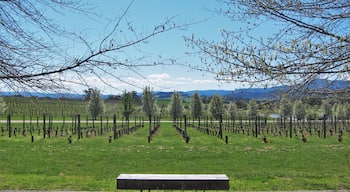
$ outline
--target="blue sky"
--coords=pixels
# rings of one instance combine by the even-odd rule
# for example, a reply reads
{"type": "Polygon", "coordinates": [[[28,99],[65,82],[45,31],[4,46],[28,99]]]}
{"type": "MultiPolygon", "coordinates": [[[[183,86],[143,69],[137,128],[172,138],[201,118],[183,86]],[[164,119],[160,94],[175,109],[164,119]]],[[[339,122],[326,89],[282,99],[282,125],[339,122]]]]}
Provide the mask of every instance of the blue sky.
{"type": "MultiPolygon", "coordinates": [[[[161,34],[149,41],[147,45],[143,45],[140,49],[145,53],[155,56],[161,55],[164,57],[177,58],[179,62],[200,62],[199,58],[185,56],[185,51],[193,51],[186,46],[183,36],[190,36],[193,34],[199,38],[205,38],[208,40],[220,40],[220,30],[224,28],[233,30],[238,29],[240,24],[230,21],[226,18],[218,15],[210,11],[223,5],[214,0],[179,0],[175,1],[171,0],[135,0],[131,6],[124,20],[132,23],[136,31],[141,32],[149,32],[157,25],[161,24],[166,18],[174,17],[174,22],[181,24],[186,23],[199,22],[183,30],[175,30],[161,34]]],[[[117,70],[114,72],[127,81],[140,87],[151,86],[156,91],[171,91],[175,90],[180,91],[191,90],[214,89],[225,89],[230,90],[245,87],[235,83],[229,83],[219,82],[215,80],[215,75],[192,70],[182,66],[170,66],[145,67],[137,69],[137,72],[142,74],[145,78],[143,78],[131,71],[125,70],[117,70]]],[[[54,16],[62,26],[69,30],[82,34],[91,42],[98,42],[110,29],[113,25],[106,20],[102,19],[94,19],[88,18],[84,15],[73,15],[69,12],[60,14],[54,16]]],[[[132,1],[126,0],[106,0],[100,1],[90,0],[94,12],[108,18],[118,18],[130,3],[132,1]]],[[[91,86],[100,88],[102,93],[109,94],[114,94],[118,92],[105,85],[96,78],[87,76],[85,78],[87,82],[91,83],[91,86]]],[[[115,80],[106,78],[105,81],[112,83],[121,90],[130,90],[143,91],[138,88],[115,80]]],[[[71,42],[65,42],[72,46],[69,50],[77,55],[82,54],[86,51],[86,47],[82,47],[71,42]]],[[[86,88],[78,87],[74,87],[79,92],[86,88]]],[[[127,54],[132,57],[134,53],[131,52],[127,54]]]]}

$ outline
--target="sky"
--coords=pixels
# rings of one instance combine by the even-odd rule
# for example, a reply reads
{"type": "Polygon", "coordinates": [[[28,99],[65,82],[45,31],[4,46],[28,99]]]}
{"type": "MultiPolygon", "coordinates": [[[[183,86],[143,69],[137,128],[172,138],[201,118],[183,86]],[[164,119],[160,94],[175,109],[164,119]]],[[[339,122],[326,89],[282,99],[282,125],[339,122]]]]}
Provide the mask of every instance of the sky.
{"type": "MultiPolygon", "coordinates": [[[[147,33],[168,18],[172,18],[176,24],[196,23],[183,30],[175,30],[160,34],[153,38],[145,45],[140,46],[141,52],[156,58],[160,55],[164,58],[176,58],[179,63],[196,63],[201,62],[199,58],[189,56],[184,53],[194,51],[188,48],[183,38],[185,36],[189,37],[193,35],[203,39],[220,41],[220,30],[225,29],[233,30],[238,29],[240,24],[235,23],[213,12],[213,10],[225,6],[214,0],[179,0],[175,1],[171,0],[136,0],[132,2],[123,22],[129,22],[134,26],[135,31],[147,33]]],[[[100,80],[93,76],[84,76],[85,80],[92,87],[96,87],[100,89],[103,94],[119,94],[122,90],[131,91],[135,90],[141,92],[143,87],[148,86],[152,87],[154,91],[180,91],[195,90],[218,89],[231,90],[246,87],[242,84],[223,82],[218,82],[215,78],[215,74],[210,74],[198,71],[179,65],[172,66],[158,66],[137,68],[136,73],[132,71],[123,69],[117,70],[114,73],[129,84],[107,77],[102,77],[104,81],[113,84],[118,90],[113,89],[106,85],[100,80]]],[[[86,17],[86,15],[73,15],[69,12],[62,12],[58,15],[51,15],[58,20],[59,24],[68,30],[82,34],[91,42],[98,41],[109,32],[115,21],[126,9],[131,2],[130,0],[105,0],[101,1],[89,0],[89,7],[93,8],[91,11],[102,16],[102,17],[112,19],[113,23],[107,20],[86,17]]],[[[68,50],[77,55],[86,53],[86,48],[74,43],[68,50]]],[[[86,89],[86,87],[80,87],[76,85],[72,85],[73,89],[79,92],[86,89]]],[[[128,56],[133,57],[133,51],[127,53],[128,56]]],[[[72,44],[72,42],[67,42],[67,44],[72,44]]]]}

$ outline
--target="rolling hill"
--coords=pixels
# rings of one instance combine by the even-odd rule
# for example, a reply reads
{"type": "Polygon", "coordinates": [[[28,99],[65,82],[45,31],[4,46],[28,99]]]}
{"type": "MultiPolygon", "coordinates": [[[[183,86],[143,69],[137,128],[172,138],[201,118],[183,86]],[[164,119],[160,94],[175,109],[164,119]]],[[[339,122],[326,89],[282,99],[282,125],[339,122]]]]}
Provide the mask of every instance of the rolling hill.
{"type": "MultiPolygon", "coordinates": [[[[183,91],[179,91],[180,95],[185,98],[190,97],[196,92],[201,96],[208,97],[218,94],[224,97],[236,100],[249,100],[253,99],[260,100],[271,99],[275,99],[282,94],[287,92],[290,88],[287,86],[275,86],[277,87],[261,88],[247,88],[231,90],[199,90],[183,91]]],[[[317,79],[306,84],[303,88],[305,90],[315,90],[326,89],[333,90],[346,89],[350,88],[350,81],[346,81],[340,80],[330,81],[323,79],[317,79]]],[[[78,99],[82,99],[84,95],[83,94],[67,93],[44,93],[22,92],[1,92],[0,95],[5,97],[8,96],[36,97],[45,98],[63,98],[78,99]]],[[[168,99],[172,96],[173,92],[169,92],[155,91],[154,94],[158,99],[168,99]]],[[[103,95],[103,98],[106,99],[112,95],[103,95]]],[[[142,92],[137,95],[141,96],[142,92]]]]}

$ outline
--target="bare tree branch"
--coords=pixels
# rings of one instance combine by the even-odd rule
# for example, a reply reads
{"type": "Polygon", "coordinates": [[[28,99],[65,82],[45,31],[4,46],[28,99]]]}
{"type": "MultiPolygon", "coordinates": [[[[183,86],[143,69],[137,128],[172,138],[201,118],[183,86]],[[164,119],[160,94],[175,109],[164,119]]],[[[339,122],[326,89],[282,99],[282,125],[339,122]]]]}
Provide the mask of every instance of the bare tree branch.
{"type": "Polygon", "coordinates": [[[65,73],[75,73],[79,82],[74,83],[85,85],[88,83],[84,80],[84,75],[94,75],[102,80],[101,76],[106,72],[117,80],[122,81],[122,79],[112,73],[117,69],[132,69],[141,66],[150,66],[166,64],[175,64],[171,59],[165,59],[161,61],[156,61],[148,55],[141,54],[138,56],[125,56],[122,52],[144,45],[153,38],[163,33],[174,30],[186,28],[192,24],[186,24],[178,25],[174,23],[172,18],[164,20],[164,22],[154,27],[154,29],[146,33],[136,33],[136,28],[127,22],[126,30],[121,23],[126,21],[126,15],[130,8],[134,2],[132,0],[121,15],[114,20],[110,20],[112,27],[101,40],[91,42],[82,35],[66,31],[62,27],[55,24],[56,23],[45,15],[49,11],[59,12],[65,9],[81,13],[89,17],[96,17],[96,14],[89,10],[89,7],[77,0],[64,0],[60,1],[52,0],[31,0],[27,1],[9,0],[0,2],[0,81],[7,87],[14,90],[21,89],[26,89],[56,91],[67,89],[65,85],[65,81],[72,83],[72,79],[65,80],[63,77],[65,73]],[[68,52],[64,46],[60,43],[62,39],[74,42],[85,47],[85,54],[79,56],[75,56],[68,52]],[[123,39],[120,35],[123,34],[133,34],[133,37],[129,35],[123,39]]]}
{"type": "Polygon", "coordinates": [[[217,74],[217,79],[229,81],[247,82],[254,86],[269,86],[274,83],[301,87],[318,78],[333,80],[342,79],[349,79],[350,43],[350,5],[349,1],[330,1],[326,0],[314,1],[290,1],[240,0],[236,1],[220,0],[228,8],[216,10],[218,13],[236,21],[244,22],[248,27],[244,30],[230,31],[226,29],[222,29],[222,40],[218,42],[209,41],[192,37],[186,37],[185,39],[189,46],[196,50],[190,55],[199,55],[203,64],[194,67],[217,74]],[[266,23],[280,27],[278,31],[268,36],[257,35],[261,26],[266,23]]]}

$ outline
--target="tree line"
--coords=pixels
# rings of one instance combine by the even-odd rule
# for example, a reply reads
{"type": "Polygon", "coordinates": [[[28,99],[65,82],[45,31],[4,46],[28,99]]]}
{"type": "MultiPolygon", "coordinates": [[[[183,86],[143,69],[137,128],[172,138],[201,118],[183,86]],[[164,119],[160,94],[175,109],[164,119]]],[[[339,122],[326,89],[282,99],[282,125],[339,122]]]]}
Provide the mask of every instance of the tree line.
{"type": "Polygon", "coordinates": [[[230,119],[235,119],[253,117],[257,116],[266,117],[292,118],[301,121],[335,117],[340,120],[344,120],[350,118],[350,104],[345,101],[340,101],[333,98],[321,97],[290,98],[287,94],[282,95],[280,99],[271,101],[267,100],[257,100],[253,99],[249,101],[235,100],[231,100],[220,95],[214,95],[210,97],[204,97],[195,92],[190,98],[183,98],[178,91],[174,91],[169,102],[158,101],[150,87],[146,87],[143,91],[142,96],[138,96],[135,91],[129,92],[125,91],[119,96],[113,99],[109,98],[104,100],[99,90],[95,88],[87,90],[83,101],[79,102],[75,101],[63,101],[63,108],[59,103],[44,100],[44,104],[35,103],[32,98],[23,98],[27,104],[20,105],[16,99],[4,98],[0,98],[0,114],[23,115],[35,117],[44,114],[52,116],[61,116],[61,117],[79,114],[86,115],[90,115],[93,120],[102,115],[104,116],[113,114],[117,114],[122,117],[127,121],[133,116],[143,116],[148,118],[161,117],[168,119],[176,120],[186,115],[191,118],[196,119],[209,116],[217,120],[221,115],[230,119]],[[26,109],[16,109],[24,107],[26,109]]]}
{"type": "Polygon", "coordinates": [[[168,117],[175,121],[181,118],[185,115],[194,119],[198,119],[201,117],[208,116],[218,120],[220,116],[224,116],[230,119],[234,119],[256,117],[258,116],[272,118],[282,118],[287,119],[292,118],[299,121],[308,120],[314,120],[335,117],[340,120],[345,120],[350,118],[350,104],[347,102],[342,102],[332,98],[314,98],[310,97],[300,98],[289,98],[288,94],[281,95],[280,99],[273,101],[261,101],[253,99],[247,102],[241,101],[234,101],[226,99],[220,95],[216,94],[208,99],[201,97],[196,91],[191,97],[189,103],[186,103],[178,91],[174,91],[167,106],[164,104],[157,104],[156,98],[154,96],[150,87],[146,87],[143,92],[141,103],[142,108],[138,107],[133,98],[131,92],[124,92],[121,97],[120,108],[121,112],[126,119],[129,119],[131,115],[138,111],[142,111],[144,116],[150,118],[154,116],[163,116],[168,117]],[[202,101],[204,98],[205,102],[202,101]]]}

